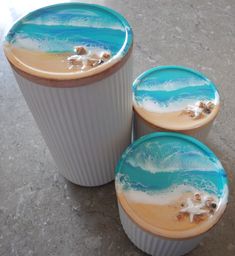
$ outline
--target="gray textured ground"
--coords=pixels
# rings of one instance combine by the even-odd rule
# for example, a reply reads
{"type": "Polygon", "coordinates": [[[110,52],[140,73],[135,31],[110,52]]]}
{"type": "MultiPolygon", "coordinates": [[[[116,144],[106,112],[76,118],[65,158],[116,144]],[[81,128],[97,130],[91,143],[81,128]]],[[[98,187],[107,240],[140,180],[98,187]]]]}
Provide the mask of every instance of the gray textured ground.
{"type": "MultiPolygon", "coordinates": [[[[60,176],[36,125],[29,111],[6,62],[1,51],[0,56],[0,194],[0,256],[54,255],[58,256],[93,255],[120,255],[131,256],[144,255],[134,247],[124,234],[119,221],[113,183],[99,188],[83,188],[73,185],[60,176]]],[[[235,163],[235,106],[234,102],[235,92],[235,0],[229,0],[207,0],[188,1],[162,0],[156,1],[150,0],[94,1],[109,6],[124,14],[133,26],[135,37],[134,55],[135,59],[134,76],[153,66],[171,64],[184,65],[200,70],[210,77],[218,86],[222,99],[222,110],[210,135],[210,147],[217,153],[229,175],[230,181],[230,203],[223,219],[198,248],[193,251],[189,256],[235,256],[235,213],[234,182],[233,176],[235,163]]],[[[10,22],[26,11],[36,6],[36,1],[6,1],[1,1],[0,36],[10,22]]]]}

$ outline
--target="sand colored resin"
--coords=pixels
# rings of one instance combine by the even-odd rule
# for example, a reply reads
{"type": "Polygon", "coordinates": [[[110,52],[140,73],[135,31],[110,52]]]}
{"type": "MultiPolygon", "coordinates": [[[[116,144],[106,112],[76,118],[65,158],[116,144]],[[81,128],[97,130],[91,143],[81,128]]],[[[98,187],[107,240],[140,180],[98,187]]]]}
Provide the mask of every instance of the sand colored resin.
{"type": "Polygon", "coordinates": [[[216,105],[209,116],[204,117],[196,119],[192,121],[192,118],[188,115],[182,111],[168,112],[167,113],[153,112],[148,111],[142,107],[136,106],[135,105],[134,110],[144,121],[153,126],[171,130],[180,131],[190,130],[200,128],[200,127],[209,123],[215,119],[219,111],[220,106],[216,105]]]}
{"type": "MultiPolygon", "coordinates": [[[[22,71],[38,77],[50,79],[57,79],[66,80],[77,79],[92,76],[98,73],[100,73],[112,67],[115,63],[119,62],[122,58],[116,56],[115,60],[105,62],[100,65],[93,67],[91,65],[87,65],[85,69],[81,69],[82,65],[72,65],[68,60],[69,57],[73,56],[73,53],[69,52],[57,53],[50,53],[37,51],[33,50],[29,50],[22,48],[15,47],[6,43],[4,47],[5,53],[9,60],[11,64],[22,71]]],[[[100,49],[95,52],[100,53],[101,51],[100,49]]]]}
{"type": "Polygon", "coordinates": [[[121,205],[131,210],[130,213],[127,209],[126,214],[131,218],[146,231],[156,234],[163,237],[178,239],[197,236],[197,235],[202,234],[207,231],[214,226],[215,221],[219,221],[220,218],[226,207],[225,203],[213,216],[209,216],[203,215],[199,217],[192,223],[186,214],[181,217],[183,218],[178,217],[183,204],[187,198],[194,195],[191,193],[186,193],[179,198],[176,203],[161,205],[153,204],[137,203],[133,201],[126,199],[125,193],[118,193],[118,199],[121,205]]]}

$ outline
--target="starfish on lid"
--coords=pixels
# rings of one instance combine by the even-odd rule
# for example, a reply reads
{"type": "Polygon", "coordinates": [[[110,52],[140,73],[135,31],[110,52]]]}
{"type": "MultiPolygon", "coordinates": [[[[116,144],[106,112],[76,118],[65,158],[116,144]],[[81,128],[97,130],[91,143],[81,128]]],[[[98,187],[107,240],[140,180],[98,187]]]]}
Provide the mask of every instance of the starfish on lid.
{"type": "Polygon", "coordinates": [[[84,70],[85,70],[96,67],[108,61],[111,57],[111,53],[107,51],[97,52],[90,50],[87,49],[83,46],[76,46],[75,45],[74,50],[76,53],[77,54],[68,57],[67,60],[70,65],[69,68],[70,69],[74,67],[76,67],[83,71],[84,70]]]}
{"type": "Polygon", "coordinates": [[[194,119],[202,118],[202,117],[211,113],[215,106],[215,104],[214,103],[209,101],[209,102],[200,101],[193,105],[188,105],[184,111],[183,112],[187,114],[194,119]]]}
{"type": "Polygon", "coordinates": [[[207,213],[208,215],[208,210],[202,208],[206,207],[204,203],[195,203],[191,200],[193,199],[188,198],[187,201],[187,206],[180,210],[181,213],[187,213],[189,214],[190,222],[193,222],[194,218],[195,215],[199,215],[207,213]]]}

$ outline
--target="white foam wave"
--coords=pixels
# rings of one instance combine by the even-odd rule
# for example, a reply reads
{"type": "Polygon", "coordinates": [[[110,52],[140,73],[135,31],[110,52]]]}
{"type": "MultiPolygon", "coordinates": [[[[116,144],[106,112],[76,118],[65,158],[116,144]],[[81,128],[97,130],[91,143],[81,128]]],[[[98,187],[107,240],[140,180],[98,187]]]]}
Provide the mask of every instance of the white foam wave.
{"type": "Polygon", "coordinates": [[[143,99],[141,103],[139,101],[137,104],[142,107],[146,110],[150,112],[166,113],[169,112],[175,112],[184,110],[188,105],[193,105],[197,103],[198,101],[198,99],[183,99],[179,101],[173,101],[168,103],[168,105],[159,104],[158,102],[153,100],[150,98],[147,97],[143,99]]]}
{"type": "MultiPolygon", "coordinates": [[[[154,204],[163,205],[177,202],[181,196],[185,193],[190,192],[193,194],[198,193],[202,194],[205,196],[213,196],[213,198],[217,201],[219,201],[217,197],[213,194],[210,194],[204,191],[200,191],[194,187],[193,186],[185,185],[181,185],[173,187],[172,187],[166,190],[160,192],[150,193],[135,190],[131,189],[121,191],[125,194],[127,200],[137,203],[152,204],[154,204]]],[[[119,190],[120,192],[120,187],[119,190]]]]}
{"type": "MultiPolygon", "coordinates": [[[[27,49],[34,50],[41,50],[45,51],[44,46],[45,45],[48,50],[54,50],[58,48],[61,44],[58,44],[58,41],[56,42],[57,44],[54,45],[52,41],[50,39],[50,42],[45,39],[44,40],[39,40],[32,39],[28,37],[21,36],[17,36],[15,39],[14,44],[16,46],[24,48],[27,47],[27,49]],[[42,41],[45,43],[43,44],[42,45],[42,41]]],[[[104,51],[108,51],[104,48],[92,46],[88,46],[84,45],[90,52],[91,54],[95,52],[98,56],[99,55],[104,51]]],[[[70,48],[73,49],[73,45],[71,43],[70,48]]],[[[61,46],[65,47],[65,43],[61,46]]],[[[70,46],[66,47],[69,48],[69,47],[70,46]]]]}
{"type": "Polygon", "coordinates": [[[125,29],[122,25],[117,23],[112,25],[107,24],[100,22],[95,22],[83,20],[75,19],[77,20],[71,20],[64,22],[65,21],[51,20],[45,21],[38,18],[33,21],[29,20],[30,21],[24,21],[24,24],[38,25],[55,26],[63,25],[68,26],[84,27],[95,28],[105,28],[109,29],[125,31],[125,29]]]}
{"type": "MultiPolygon", "coordinates": [[[[140,107],[141,107],[150,112],[164,113],[168,113],[180,111],[185,110],[188,106],[192,105],[196,105],[200,99],[181,99],[177,101],[172,101],[164,105],[159,103],[148,97],[146,97],[140,102],[137,100],[135,100],[135,104],[140,107]]],[[[214,100],[209,100],[212,102],[216,105],[220,102],[219,101],[218,93],[216,93],[216,96],[214,100]]]]}
{"type": "Polygon", "coordinates": [[[138,87],[136,87],[140,90],[151,91],[172,91],[188,87],[203,86],[209,85],[211,83],[207,80],[199,79],[194,79],[190,78],[192,79],[183,79],[179,81],[167,81],[163,83],[161,83],[153,81],[154,82],[150,84],[152,85],[142,85],[138,87]]]}
{"type": "Polygon", "coordinates": [[[194,170],[203,171],[208,171],[219,170],[223,169],[223,168],[219,160],[215,158],[212,159],[211,156],[207,156],[203,151],[195,150],[192,145],[185,145],[183,149],[181,144],[177,145],[176,142],[172,145],[170,142],[161,145],[160,143],[150,142],[138,149],[130,156],[125,161],[133,167],[139,167],[144,171],[152,173],[163,172],[173,172],[185,170],[188,171],[196,171],[194,170]],[[145,154],[150,151],[151,153],[145,154]]]}
{"type": "Polygon", "coordinates": [[[224,205],[227,204],[228,200],[229,192],[228,185],[226,184],[225,183],[224,188],[223,195],[220,202],[220,205],[224,205]]]}
{"type": "Polygon", "coordinates": [[[38,40],[34,40],[30,38],[26,37],[24,37],[16,36],[14,44],[15,45],[19,47],[25,48],[26,45],[28,49],[35,50],[39,50],[41,47],[41,42],[38,40]]]}

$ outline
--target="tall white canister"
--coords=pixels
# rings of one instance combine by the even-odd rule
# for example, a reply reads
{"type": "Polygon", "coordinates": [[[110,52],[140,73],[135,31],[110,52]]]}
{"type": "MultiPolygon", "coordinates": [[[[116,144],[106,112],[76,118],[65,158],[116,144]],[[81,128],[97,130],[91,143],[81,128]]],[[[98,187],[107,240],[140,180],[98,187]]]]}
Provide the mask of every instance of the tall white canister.
{"type": "Polygon", "coordinates": [[[64,3],[46,7],[33,11],[17,21],[12,27],[6,36],[4,44],[4,52],[12,68],[19,86],[55,161],[61,174],[73,183],[85,186],[95,186],[104,184],[114,179],[114,168],[123,150],[130,143],[132,111],[131,92],[132,66],[131,57],[133,36],[131,27],[123,16],[112,10],[103,6],[80,3],[64,3]]]}

